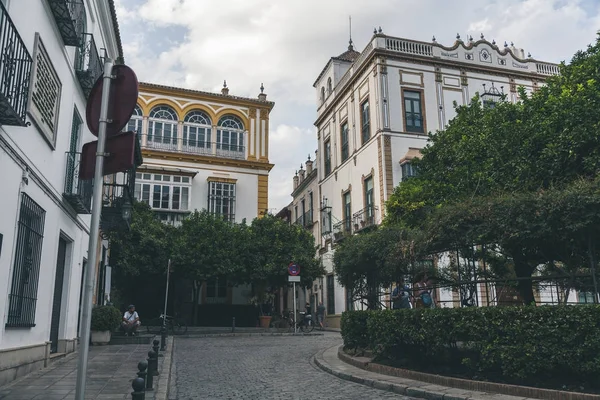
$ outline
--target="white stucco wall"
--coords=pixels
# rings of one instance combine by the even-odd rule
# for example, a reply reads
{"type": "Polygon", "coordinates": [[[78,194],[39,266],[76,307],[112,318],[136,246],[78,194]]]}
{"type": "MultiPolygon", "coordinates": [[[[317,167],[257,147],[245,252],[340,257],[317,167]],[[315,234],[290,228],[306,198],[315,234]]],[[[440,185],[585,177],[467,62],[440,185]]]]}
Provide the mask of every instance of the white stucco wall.
{"type": "MultiPolygon", "coordinates": [[[[0,349],[37,345],[42,345],[49,340],[59,237],[63,236],[68,242],[63,286],[61,316],[59,327],[59,340],[77,338],[77,328],[80,286],[83,260],[87,255],[89,215],[76,215],[63,199],[66,164],[66,153],[69,149],[74,107],[85,120],[85,99],[74,70],[75,48],[64,45],[47,2],[32,0],[11,0],[8,4],[8,12],[29,52],[33,57],[35,34],[39,33],[50,60],[62,85],[56,132],[56,143],[54,148],[45,141],[35,124],[28,127],[17,127],[5,125],[0,128],[0,180],[5,193],[0,198],[0,231],[4,236],[0,261],[0,311],[2,315],[2,325],[0,329],[0,349]],[[35,326],[31,328],[5,328],[13,273],[18,215],[21,200],[20,191],[30,196],[45,212],[45,219],[35,315],[35,326]],[[29,169],[28,184],[21,184],[23,172],[29,169]]],[[[98,50],[105,47],[112,58],[117,58],[115,33],[109,25],[110,16],[107,2],[94,1],[85,1],[87,16],[87,33],[93,33],[98,50]]],[[[95,139],[84,125],[80,145],[95,139]]]]}

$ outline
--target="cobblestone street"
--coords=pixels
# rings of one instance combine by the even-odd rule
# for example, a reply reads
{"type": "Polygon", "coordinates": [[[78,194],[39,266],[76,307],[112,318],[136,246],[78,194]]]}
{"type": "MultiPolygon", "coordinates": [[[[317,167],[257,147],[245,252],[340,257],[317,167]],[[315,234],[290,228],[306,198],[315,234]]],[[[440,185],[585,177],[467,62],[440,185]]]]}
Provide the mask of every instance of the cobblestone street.
{"type": "Polygon", "coordinates": [[[179,339],[175,343],[174,364],[176,379],[172,381],[169,399],[183,400],[210,399],[283,399],[288,400],[321,399],[365,400],[376,399],[410,399],[410,398],[345,381],[324,372],[311,362],[312,357],[317,351],[342,343],[339,333],[328,333],[323,336],[296,337],[290,336],[214,337],[179,339]]]}

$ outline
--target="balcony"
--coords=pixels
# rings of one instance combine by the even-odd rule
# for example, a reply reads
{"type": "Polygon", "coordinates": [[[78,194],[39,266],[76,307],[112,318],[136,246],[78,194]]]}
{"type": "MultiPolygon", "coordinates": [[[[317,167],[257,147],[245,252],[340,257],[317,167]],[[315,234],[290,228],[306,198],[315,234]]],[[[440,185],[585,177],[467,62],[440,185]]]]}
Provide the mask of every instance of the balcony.
{"type": "Polygon", "coordinates": [[[352,227],[351,220],[352,219],[348,218],[337,223],[333,225],[332,229],[334,242],[338,242],[347,236],[352,235],[352,227]]]}
{"type": "Polygon", "coordinates": [[[80,42],[76,50],[75,65],[76,74],[86,98],[89,97],[90,92],[98,77],[102,76],[103,70],[103,64],[98,52],[93,35],[88,33],[83,33],[80,37],[80,42]]]}
{"type": "Polygon", "coordinates": [[[296,219],[295,224],[300,225],[304,227],[305,225],[305,215],[303,214],[296,219]]]}
{"type": "Polygon", "coordinates": [[[146,134],[142,135],[142,148],[168,152],[207,156],[211,156],[234,159],[246,159],[245,146],[227,144],[216,142],[201,141],[146,134]]]}
{"type": "Polygon", "coordinates": [[[306,211],[303,215],[299,216],[295,222],[295,224],[301,225],[302,226],[306,228],[310,228],[314,225],[313,216],[313,210],[308,210],[310,211],[306,211]]]}
{"type": "Polygon", "coordinates": [[[90,214],[91,210],[93,190],[93,180],[83,180],[79,179],[79,175],[81,158],[81,153],[71,152],[66,152],[67,157],[65,179],[65,186],[63,196],[78,214],[90,214]]]}
{"type": "Polygon", "coordinates": [[[32,58],[17,31],[4,6],[0,3],[0,47],[0,125],[27,126],[26,116],[32,63],[32,58]]]}
{"type": "Polygon", "coordinates": [[[374,206],[370,206],[359,211],[353,215],[353,224],[354,232],[357,233],[365,229],[376,226],[377,218],[378,208],[374,206]]]}
{"type": "Polygon", "coordinates": [[[83,0],[48,0],[49,5],[64,43],[67,46],[80,46],[81,35],[86,22],[86,15],[83,0]]]}

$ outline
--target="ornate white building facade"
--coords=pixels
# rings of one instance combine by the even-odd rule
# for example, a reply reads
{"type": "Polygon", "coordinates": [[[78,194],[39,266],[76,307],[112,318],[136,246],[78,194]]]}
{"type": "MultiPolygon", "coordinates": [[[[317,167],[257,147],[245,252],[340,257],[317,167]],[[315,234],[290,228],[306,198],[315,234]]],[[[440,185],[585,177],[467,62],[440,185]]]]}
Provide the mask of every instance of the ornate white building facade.
{"type": "MultiPolygon", "coordinates": [[[[102,58],[105,54],[118,62],[123,58],[114,2],[91,0],[0,0],[0,83],[0,179],[4,194],[0,199],[0,309],[3,318],[0,328],[0,385],[49,363],[54,356],[74,351],[78,337],[82,274],[87,258],[91,200],[91,183],[79,181],[78,174],[81,148],[84,143],[95,140],[84,122],[86,102],[93,84],[102,72],[102,58]]],[[[105,268],[107,262],[107,242],[102,243],[100,262],[105,268]]],[[[95,301],[102,301],[106,285],[100,283],[96,289],[95,301]]]]}
{"type": "MultiPolygon", "coordinates": [[[[135,189],[136,200],[147,203],[165,223],[177,224],[193,211],[206,209],[233,222],[250,221],[265,214],[268,208],[268,185],[269,171],[275,166],[269,163],[269,115],[274,105],[262,91],[255,99],[230,95],[226,84],[220,94],[170,87],[141,82],[137,107],[126,129],[138,132],[141,137],[141,145],[144,162],[137,170],[135,189]]],[[[250,287],[230,287],[226,282],[215,279],[202,284],[199,300],[201,305],[239,305],[248,304],[250,287]]]]}
{"type": "MultiPolygon", "coordinates": [[[[443,129],[455,115],[454,103],[461,105],[468,104],[475,94],[485,95],[485,101],[493,102],[504,93],[508,101],[518,101],[517,87],[523,86],[528,93],[535,91],[547,77],[559,73],[558,65],[533,59],[522,50],[507,44],[499,45],[484,38],[476,41],[470,38],[463,42],[459,36],[450,48],[435,42],[422,42],[389,36],[378,30],[361,52],[355,51],[351,42],[348,50],[337,57],[332,57],[315,81],[317,112],[318,163],[319,197],[321,213],[319,233],[316,238],[327,274],[324,287],[330,326],[337,326],[342,312],[352,306],[345,289],[338,284],[333,274],[333,254],[336,244],[344,235],[357,233],[370,226],[380,224],[384,216],[386,202],[395,187],[404,179],[414,174],[410,160],[420,156],[420,151],[427,143],[428,133],[443,129]]],[[[437,294],[442,305],[451,306],[458,301],[451,291],[442,291],[437,294]]]]}

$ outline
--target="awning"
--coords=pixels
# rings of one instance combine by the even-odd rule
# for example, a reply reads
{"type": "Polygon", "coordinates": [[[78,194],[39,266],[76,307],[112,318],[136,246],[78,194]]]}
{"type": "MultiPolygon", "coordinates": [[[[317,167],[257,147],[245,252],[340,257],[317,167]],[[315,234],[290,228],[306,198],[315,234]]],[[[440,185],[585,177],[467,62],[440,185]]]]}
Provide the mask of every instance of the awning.
{"type": "Polygon", "coordinates": [[[411,161],[412,160],[416,158],[421,158],[421,150],[416,148],[409,148],[409,150],[399,162],[402,165],[411,161]]]}
{"type": "Polygon", "coordinates": [[[197,175],[198,171],[186,169],[177,168],[173,167],[167,167],[147,165],[142,165],[137,168],[137,172],[143,172],[160,173],[178,175],[189,176],[193,177],[197,175]]]}

